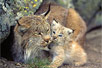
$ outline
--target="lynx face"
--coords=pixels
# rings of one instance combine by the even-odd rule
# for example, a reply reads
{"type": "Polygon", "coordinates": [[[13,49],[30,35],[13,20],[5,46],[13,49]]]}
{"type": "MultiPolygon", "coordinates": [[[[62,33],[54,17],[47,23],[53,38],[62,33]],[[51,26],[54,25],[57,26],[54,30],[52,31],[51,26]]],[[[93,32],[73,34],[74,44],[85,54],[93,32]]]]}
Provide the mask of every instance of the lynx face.
{"type": "Polygon", "coordinates": [[[48,43],[50,39],[50,26],[46,19],[44,19],[44,16],[38,15],[40,16],[36,15],[35,15],[33,16],[28,16],[24,17],[19,20],[19,25],[17,27],[16,32],[17,32],[24,38],[28,37],[32,35],[33,37],[33,35],[37,36],[41,36],[44,41],[48,43]]]}
{"type": "Polygon", "coordinates": [[[65,41],[71,39],[70,37],[71,37],[74,31],[72,29],[68,28],[65,27],[58,23],[57,21],[53,20],[52,24],[51,25],[51,30],[52,28],[51,32],[53,33],[51,33],[54,40],[55,41],[59,44],[63,44],[67,42],[65,41]]]}
{"type": "Polygon", "coordinates": [[[50,26],[48,22],[47,23],[47,19],[45,19],[45,16],[39,15],[35,15],[31,16],[27,16],[23,17],[19,20],[17,25],[16,26],[14,30],[14,38],[15,38],[12,50],[14,51],[12,51],[13,53],[13,57],[15,61],[20,62],[26,62],[30,59],[34,59],[32,58],[39,56],[43,57],[44,53],[43,55],[43,50],[46,50],[46,46],[50,43],[50,32],[51,34],[50,30],[50,26]]]}

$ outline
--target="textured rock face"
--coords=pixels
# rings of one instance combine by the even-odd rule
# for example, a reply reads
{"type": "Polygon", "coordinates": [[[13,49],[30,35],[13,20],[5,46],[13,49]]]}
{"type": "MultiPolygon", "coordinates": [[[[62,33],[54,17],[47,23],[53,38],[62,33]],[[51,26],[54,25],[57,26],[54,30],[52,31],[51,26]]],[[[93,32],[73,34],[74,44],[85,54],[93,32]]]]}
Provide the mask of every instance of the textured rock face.
{"type": "Polygon", "coordinates": [[[0,43],[3,42],[4,38],[5,40],[6,38],[9,34],[10,33],[10,29],[9,22],[10,24],[9,18],[5,15],[7,14],[1,14],[4,13],[3,8],[2,10],[2,5],[0,5],[0,43]]]}
{"type": "Polygon", "coordinates": [[[88,23],[88,31],[94,30],[92,29],[95,28],[101,27],[102,29],[102,11],[98,11],[100,12],[97,12],[96,16],[92,19],[90,23],[88,23]]]}
{"type": "Polygon", "coordinates": [[[0,43],[2,43],[8,36],[10,32],[10,27],[15,24],[15,21],[13,17],[15,16],[13,14],[9,14],[11,13],[8,9],[7,13],[5,9],[7,8],[4,7],[4,3],[2,2],[0,2],[0,43]]]}
{"type": "Polygon", "coordinates": [[[23,64],[15,62],[9,61],[5,60],[7,59],[1,58],[0,59],[0,68],[29,68],[28,65],[23,64]]]}
{"type": "MultiPolygon", "coordinates": [[[[32,1],[33,4],[32,5],[30,1],[26,3],[25,1],[15,0],[0,0],[0,43],[2,43],[4,39],[5,40],[7,38],[10,32],[10,27],[16,25],[15,19],[16,20],[23,16],[27,15],[32,14],[37,10],[40,5],[40,3],[43,1],[41,0],[37,1],[39,0],[34,1],[36,0],[32,1]],[[29,6],[26,5],[29,4],[29,6]]],[[[25,0],[27,1],[29,0],[25,0]]]]}
{"type": "Polygon", "coordinates": [[[96,28],[102,26],[102,0],[73,0],[73,3],[75,8],[83,18],[85,20],[88,27],[88,31],[89,31],[94,28],[96,28]],[[101,19],[100,20],[100,18],[101,18],[101,19]]]}
{"type": "Polygon", "coordinates": [[[76,10],[77,8],[77,12],[78,10],[81,15],[85,20],[86,21],[88,22],[91,18],[92,16],[93,18],[93,15],[99,11],[100,11],[99,8],[101,7],[99,7],[101,4],[101,0],[76,0],[78,1],[73,0],[74,2],[73,1],[75,8],[76,10]]]}

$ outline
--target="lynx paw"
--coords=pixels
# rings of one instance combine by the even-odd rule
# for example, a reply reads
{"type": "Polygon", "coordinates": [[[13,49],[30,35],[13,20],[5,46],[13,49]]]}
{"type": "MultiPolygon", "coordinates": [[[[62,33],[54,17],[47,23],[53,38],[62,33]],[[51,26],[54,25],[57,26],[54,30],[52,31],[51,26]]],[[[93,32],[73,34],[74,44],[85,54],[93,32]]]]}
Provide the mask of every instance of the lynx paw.
{"type": "Polygon", "coordinates": [[[81,62],[75,62],[75,66],[80,66],[84,64],[81,62]]]}
{"type": "Polygon", "coordinates": [[[58,68],[56,66],[48,65],[47,68],[58,68]]]}

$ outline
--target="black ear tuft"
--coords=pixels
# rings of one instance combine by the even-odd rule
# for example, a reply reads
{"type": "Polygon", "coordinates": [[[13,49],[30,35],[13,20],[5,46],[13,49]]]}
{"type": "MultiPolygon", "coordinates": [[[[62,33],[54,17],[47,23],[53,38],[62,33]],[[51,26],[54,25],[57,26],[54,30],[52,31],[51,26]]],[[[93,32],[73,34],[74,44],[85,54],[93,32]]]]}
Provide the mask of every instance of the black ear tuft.
{"type": "Polygon", "coordinates": [[[54,18],[53,20],[57,23],[59,22],[54,18]]]}
{"type": "Polygon", "coordinates": [[[72,32],[73,34],[75,30],[72,30],[72,32]]]}
{"type": "Polygon", "coordinates": [[[47,12],[46,12],[44,16],[47,16],[49,13],[51,9],[51,4],[49,4],[49,8],[47,12]]]}
{"type": "Polygon", "coordinates": [[[14,20],[17,22],[18,26],[20,26],[19,21],[18,20],[14,20]]]}
{"type": "Polygon", "coordinates": [[[47,20],[51,12],[50,10],[50,6],[49,4],[49,9],[48,10],[44,15],[45,20],[47,20]]]}

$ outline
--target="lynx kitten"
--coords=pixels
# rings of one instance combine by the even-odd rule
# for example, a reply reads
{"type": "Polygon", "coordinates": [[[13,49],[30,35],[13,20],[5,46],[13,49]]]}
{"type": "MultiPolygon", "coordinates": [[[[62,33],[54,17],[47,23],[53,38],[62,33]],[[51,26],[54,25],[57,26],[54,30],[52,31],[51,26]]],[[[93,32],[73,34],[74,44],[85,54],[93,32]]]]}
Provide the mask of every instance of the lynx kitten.
{"type": "Polygon", "coordinates": [[[77,66],[79,66],[85,64],[87,60],[87,55],[82,47],[76,42],[72,40],[71,39],[72,36],[74,31],[61,25],[57,22],[54,20],[53,21],[51,26],[52,30],[52,32],[53,42],[49,45],[49,49],[50,48],[52,49],[50,51],[53,57],[52,63],[47,67],[54,68],[56,68],[62,65],[63,64],[71,64],[77,66]]]}

